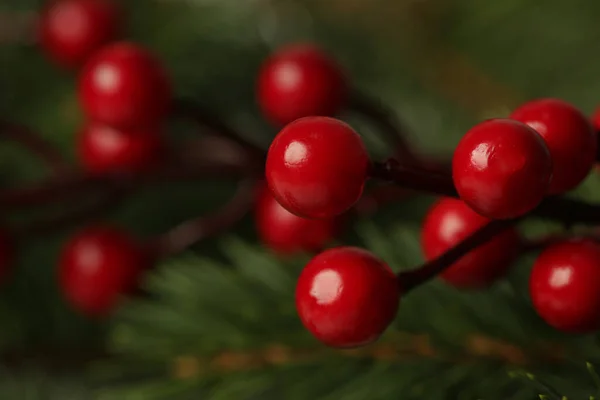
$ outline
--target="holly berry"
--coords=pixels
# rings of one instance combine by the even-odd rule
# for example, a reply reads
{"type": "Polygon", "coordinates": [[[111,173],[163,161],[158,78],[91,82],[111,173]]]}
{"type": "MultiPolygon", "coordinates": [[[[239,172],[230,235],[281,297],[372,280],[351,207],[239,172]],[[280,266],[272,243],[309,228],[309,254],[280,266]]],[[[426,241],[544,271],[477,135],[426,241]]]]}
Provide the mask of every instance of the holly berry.
{"type": "Polygon", "coordinates": [[[256,226],[260,237],[264,244],[279,254],[286,255],[301,252],[314,252],[319,251],[336,236],[340,229],[340,218],[320,219],[320,220],[301,218],[289,212],[276,201],[269,189],[265,186],[256,204],[255,217],[256,226]]]}
{"type": "MultiPolygon", "coordinates": [[[[459,288],[472,289],[487,287],[505,274],[518,253],[520,239],[516,229],[510,229],[499,234],[485,244],[473,250],[463,257],[440,275],[442,279],[451,285],[459,288]]],[[[428,260],[436,258],[465,239],[490,221],[490,220],[476,213],[461,200],[450,198],[444,198],[437,201],[429,210],[425,218],[421,232],[421,245],[425,256],[428,260]]]]}
{"type": "Polygon", "coordinates": [[[347,96],[347,84],[344,74],[339,66],[323,52],[314,46],[303,44],[297,44],[282,48],[265,61],[259,73],[257,87],[257,94],[258,102],[263,112],[269,120],[278,125],[284,125],[302,117],[313,116],[333,116],[342,108],[347,96]]]}
{"type": "Polygon", "coordinates": [[[462,200],[480,214],[492,219],[508,219],[518,217],[530,211],[538,205],[547,193],[552,173],[552,163],[549,151],[541,136],[536,131],[524,124],[516,121],[504,119],[492,119],[479,124],[469,130],[459,143],[454,153],[452,166],[454,184],[462,200]]]}
{"type": "Polygon", "coordinates": [[[551,245],[540,254],[535,262],[530,278],[530,293],[534,308],[541,317],[550,325],[562,331],[574,333],[584,333],[594,331],[600,328],[600,261],[600,245],[592,240],[582,239],[561,242],[551,245]]]}
{"type": "Polygon", "coordinates": [[[367,344],[377,339],[389,325],[396,315],[400,297],[399,287],[396,277],[387,264],[368,251],[353,247],[337,247],[323,252],[316,256],[305,266],[298,280],[296,291],[296,305],[302,324],[319,340],[330,347],[348,348],[367,344]]]}
{"type": "Polygon", "coordinates": [[[68,302],[75,308],[88,316],[103,316],[112,311],[121,296],[133,289],[140,274],[146,268],[147,260],[139,244],[127,234],[115,228],[106,226],[97,226],[88,228],[80,232],[70,239],[62,251],[59,267],[59,278],[63,294],[68,302]]]}
{"type": "Polygon", "coordinates": [[[594,112],[592,115],[591,120],[592,125],[595,130],[596,131],[600,131],[600,107],[598,107],[594,112]]]}
{"type": "Polygon", "coordinates": [[[266,164],[266,176],[269,186],[279,203],[289,211],[299,216],[307,218],[324,219],[332,218],[343,213],[353,206],[361,196],[369,167],[369,159],[367,151],[359,135],[347,123],[328,117],[306,117],[289,124],[276,136],[269,149],[266,164]]]}
{"type": "Polygon", "coordinates": [[[90,55],[102,46],[115,39],[121,28],[121,11],[114,1],[108,0],[58,0],[49,2],[42,12],[39,21],[39,29],[40,43],[47,54],[57,63],[66,67],[76,67],[85,62],[90,55]]]}
{"type": "Polygon", "coordinates": [[[159,126],[169,110],[171,97],[170,84],[162,66],[154,56],[138,45],[126,42],[119,42],[105,47],[97,52],[85,66],[80,77],[78,90],[81,105],[88,119],[115,127],[127,129],[151,127],[159,126]]]}
{"type": "Polygon", "coordinates": [[[591,124],[586,116],[571,104],[558,99],[549,98],[531,101],[521,106],[512,113],[509,118],[525,123],[539,133],[546,143],[551,155],[553,166],[553,173],[549,189],[549,194],[561,194],[579,185],[588,174],[593,166],[596,157],[597,139],[591,124]]]}
{"type": "Polygon", "coordinates": [[[137,172],[145,170],[156,164],[159,159],[162,148],[162,138],[158,130],[125,130],[113,128],[106,125],[95,123],[88,123],[78,135],[78,154],[81,161],[89,171],[96,173],[115,172],[137,172]]]}

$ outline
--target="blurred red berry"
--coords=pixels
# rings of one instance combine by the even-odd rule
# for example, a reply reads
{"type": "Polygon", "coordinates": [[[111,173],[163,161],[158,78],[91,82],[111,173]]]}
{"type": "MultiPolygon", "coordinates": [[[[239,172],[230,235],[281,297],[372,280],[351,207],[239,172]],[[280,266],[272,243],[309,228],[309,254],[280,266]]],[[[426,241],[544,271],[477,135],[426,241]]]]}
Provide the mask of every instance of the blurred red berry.
{"type": "Polygon", "coordinates": [[[314,116],[334,116],[343,106],[347,96],[347,83],[342,70],[329,56],[314,46],[305,44],[287,46],[278,50],[265,61],[259,73],[257,87],[257,94],[258,102],[265,116],[275,124],[281,126],[303,117],[314,116]]]}
{"type": "Polygon", "coordinates": [[[138,45],[126,42],[120,42],[103,48],[93,55],[83,68],[79,81],[79,95],[81,106],[89,120],[123,129],[142,129],[148,127],[160,127],[169,110],[171,101],[171,92],[170,83],[163,67],[153,55],[138,45]]]}
{"type": "Polygon", "coordinates": [[[553,165],[553,173],[549,189],[549,194],[560,194],[572,189],[581,183],[589,173],[596,159],[597,141],[596,133],[588,119],[583,113],[570,104],[561,100],[549,98],[531,101],[521,106],[512,113],[510,118],[525,123],[541,135],[549,149],[553,165]]]}
{"type": "Polygon", "coordinates": [[[40,43],[45,52],[57,63],[65,67],[78,67],[88,59],[91,54],[104,45],[115,39],[121,30],[121,10],[113,0],[57,0],[49,2],[42,12],[39,19],[39,35],[40,43]]]}

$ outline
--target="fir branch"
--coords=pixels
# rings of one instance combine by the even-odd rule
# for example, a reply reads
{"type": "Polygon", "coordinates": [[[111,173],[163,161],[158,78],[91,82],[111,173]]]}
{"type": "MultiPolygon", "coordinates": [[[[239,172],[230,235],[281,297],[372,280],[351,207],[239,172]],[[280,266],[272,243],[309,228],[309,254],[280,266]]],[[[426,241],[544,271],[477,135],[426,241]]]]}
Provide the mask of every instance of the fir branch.
{"type": "Polygon", "coordinates": [[[342,358],[359,359],[370,361],[383,361],[387,363],[400,363],[413,359],[429,358],[454,364],[470,364],[485,358],[509,366],[537,366],[544,363],[560,363],[569,358],[561,344],[551,344],[538,349],[522,348],[495,338],[477,334],[467,337],[460,351],[451,353],[436,348],[428,334],[394,332],[394,336],[398,338],[398,342],[384,341],[366,347],[348,350],[333,350],[321,346],[310,348],[295,348],[285,344],[272,344],[260,349],[245,351],[225,351],[208,358],[191,355],[176,356],[171,362],[173,377],[181,379],[196,378],[202,374],[229,373],[272,367],[300,364],[319,364],[328,358],[337,356],[342,358]]]}

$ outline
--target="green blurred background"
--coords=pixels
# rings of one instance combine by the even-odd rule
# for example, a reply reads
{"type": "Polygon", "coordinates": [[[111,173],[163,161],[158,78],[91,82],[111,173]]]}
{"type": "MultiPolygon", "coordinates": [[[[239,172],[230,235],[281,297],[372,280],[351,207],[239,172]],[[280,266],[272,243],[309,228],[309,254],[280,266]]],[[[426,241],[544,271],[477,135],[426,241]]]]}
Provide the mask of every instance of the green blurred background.
{"type": "MultiPolygon", "coordinates": [[[[593,0],[492,0],[131,0],[122,2],[127,12],[127,35],[158,53],[169,70],[178,95],[189,97],[211,108],[255,142],[266,147],[277,131],[260,117],[254,98],[255,75],[262,60],[276,47],[294,41],[313,41],[325,49],[346,68],[355,86],[388,104],[410,128],[410,138],[422,152],[448,155],[461,136],[475,122],[494,116],[506,116],[510,109],[530,98],[552,96],[571,101],[589,114],[600,102],[600,2],[593,0]]],[[[247,349],[277,343],[302,349],[319,347],[299,326],[292,309],[293,276],[304,260],[280,261],[262,251],[255,237],[250,217],[232,234],[201,243],[190,253],[149,278],[148,286],[160,299],[129,303],[114,321],[90,321],[70,311],[62,302],[55,277],[57,251],[69,232],[62,232],[29,242],[10,281],[0,289],[0,349],[9,354],[0,382],[0,399],[172,399],[386,399],[401,398],[528,399],[550,390],[517,382],[505,373],[515,367],[502,357],[473,361],[468,368],[446,360],[420,360],[418,365],[358,357],[349,362],[334,353],[309,362],[257,369],[250,376],[213,370],[200,374],[197,358],[236,348],[247,349]],[[46,359],[86,359],[88,354],[104,354],[106,348],[126,357],[87,372],[91,364],[63,373],[46,359]],[[191,379],[173,378],[172,362],[191,359],[191,379]],[[258,295],[262,285],[272,289],[270,302],[258,295]],[[212,287],[222,289],[223,296],[209,296],[212,287]],[[272,312],[273,302],[282,303],[281,312],[272,312]],[[242,319],[240,304],[251,304],[242,319]],[[248,274],[257,281],[246,287],[248,274]]],[[[594,338],[566,338],[547,329],[532,315],[522,288],[530,260],[526,260],[508,283],[490,293],[467,295],[433,285],[401,308],[401,320],[390,336],[396,344],[395,333],[427,331],[439,337],[442,347],[456,350],[472,332],[486,332],[526,347],[552,339],[562,343],[548,352],[569,354],[556,366],[541,369],[562,391],[575,390],[573,399],[588,399],[593,381],[584,368],[598,351],[594,338]]],[[[35,45],[27,26],[43,2],[28,0],[0,0],[0,116],[30,125],[74,159],[73,139],[82,121],[75,95],[75,76],[50,64],[35,45]]],[[[233,184],[216,180],[155,187],[139,193],[108,217],[143,237],[157,234],[186,219],[212,210],[232,193],[233,184]]],[[[348,230],[346,242],[365,245],[400,267],[413,267],[421,261],[417,239],[419,221],[429,200],[417,199],[390,208],[348,230]]],[[[6,189],[28,183],[46,173],[40,163],[15,147],[4,143],[0,148],[0,182],[6,189]]],[[[384,155],[388,149],[371,127],[349,115],[348,119],[364,134],[374,155],[384,155]]],[[[600,183],[592,176],[577,193],[587,198],[600,200],[600,183]]],[[[173,136],[194,134],[192,127],[179,123],[169,128],[173,136]]],[[[528,227],[532,233],[553,228],[548,224],[528,227]]],[[[18,221],[22,215],[5,215],[18,221]]]]}

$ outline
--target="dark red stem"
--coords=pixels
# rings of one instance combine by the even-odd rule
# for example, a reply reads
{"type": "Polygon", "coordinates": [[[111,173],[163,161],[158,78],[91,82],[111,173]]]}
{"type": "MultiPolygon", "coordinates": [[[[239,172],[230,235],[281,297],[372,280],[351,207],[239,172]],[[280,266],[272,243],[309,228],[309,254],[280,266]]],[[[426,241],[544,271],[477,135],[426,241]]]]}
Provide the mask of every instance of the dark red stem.
{"type": "Polygon", "coordinates": [[[454,186],[451,175],[440,172],[433,172],[424,170],[413,166],[409,164],[401,163],[395,159],[389,159],[383,162],[377,162],[372,164],[370,172],[370,176],[373,178],[395,183],[395,184],[404,188],[427,193],[439,196],[458,197],[458,194],[454,186]]]}
{"type": "MultiPolygon", "coordinates": [[[[426,171],[409,165],[403,164],[396,160],[391,159],[384,162],[373,164],[370,173],[372,178],[393,182],[405,188],[420,191],[438,196],[459,197],[453,182],[451,174],[426,171]]],[[[562,197],[548,197],[530,214],[540,217],[549,219],[569,225],[577,223],[588,224],[600,224],[600,206],[561,196],[562,197]]]]}
{"type": "Polygon", "coordinates": [[[65,157],[51,144],[25,126],[19,125],[8,121],[0,120],[0,131],[1,136],[18,144],[42,160],[56,174],[64,173],[72,169],[71,165],[65,157]]]}
{"type": "Polygon", "coordinates": [[[259,146],[251,142],[240,134],[211,111],[193,102],[182,99],[175,101],[174,115],[194,121],[199,126],[221,137],[227,138],[237,143],[243,147],[246,152],[251,154],[262,162],[266,156],[266,151],[259,146]]]}
{"type": "Polygon", "coordinates": [[[148,247],[156,259],[162,258],[179,253],[195,243],[226,230],[243,218],[249,211],[254,203],[258,187],[257,180],[253,179],[242,181],[232,199],[221,208],[211,214],[187,221],[148,242],[148,247]]]}
{"type": "Polygon", "coordinates": [[[17,228],[13,229],[13,233],[17,240],[21,240],[25,241],[54,232],[58,230],[77,226],[84,223],[89,222],[90,219],[102,217],[107,213],[114,210],[124,199],[128,188],[115,186],[110,188],[104,193],[94,196],[87,201],[82,201],[83,205],[78,205],[75,209],[69,208],[59,213],[35,220],[17,228]]]}
{"type": "Polygon", "coordinates": [[[421,158],[417,156],[415,151],[413,150],[407,137],[409,132],[398,119],[395,113],[388,109],[379,101],[357,91],[351,95],[348,105],[348,109],[364,117],[377,126],[379,131],[385,136],[390,145],[394,150],[394,155],[404,162],[415,165],[420,165],[422,162],[421,158]]]}
{"type": "Polygon", "coordinates": [[[403,294],[417,287],[434,278],[448,268],[457,261],[474,249],[484,244],[499,234],[515,224],[518,220],[497,220],[489,223],[481,228],[452,248],[437,258],[430,261],[418,268],[414,270],[402,272],[398,274],[398,281],[403,294]]]}

